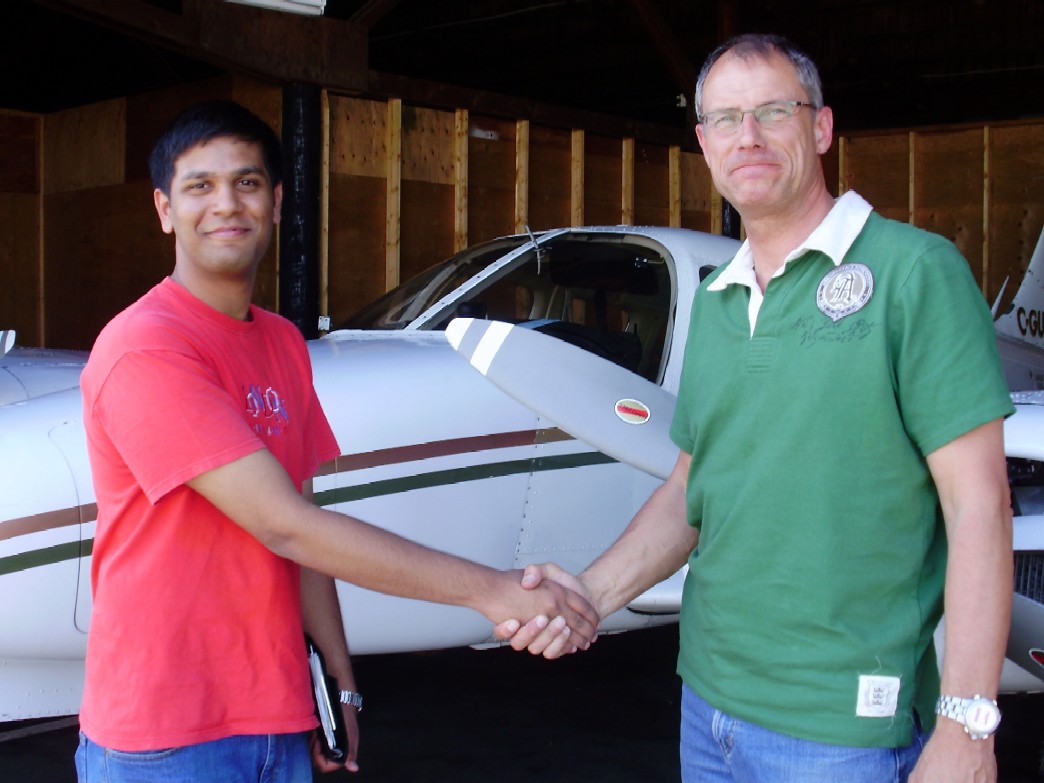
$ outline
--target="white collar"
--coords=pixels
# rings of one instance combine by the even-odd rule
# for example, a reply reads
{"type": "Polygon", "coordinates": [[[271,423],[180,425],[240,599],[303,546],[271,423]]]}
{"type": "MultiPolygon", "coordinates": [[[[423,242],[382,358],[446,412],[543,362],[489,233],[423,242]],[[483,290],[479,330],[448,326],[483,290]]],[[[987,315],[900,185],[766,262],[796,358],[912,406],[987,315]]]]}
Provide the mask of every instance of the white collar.
{"type": "MultiPolygon", "coordinates": [[[[872,206],[854,191],[848,191],[837,199],[826,217],[801,244],[787,255],[774,277],[781,275],[789,262],[812,250],[824,253],[836,266],[840,264],[863,227],[872,210],[872,206]]],[[[731,284],[739,284],[759,291],[754,270],[754,261],[748,241],[744,241],[734,257],[718,277],[706,289],[710,291],[721,291],[731,284]]]]}

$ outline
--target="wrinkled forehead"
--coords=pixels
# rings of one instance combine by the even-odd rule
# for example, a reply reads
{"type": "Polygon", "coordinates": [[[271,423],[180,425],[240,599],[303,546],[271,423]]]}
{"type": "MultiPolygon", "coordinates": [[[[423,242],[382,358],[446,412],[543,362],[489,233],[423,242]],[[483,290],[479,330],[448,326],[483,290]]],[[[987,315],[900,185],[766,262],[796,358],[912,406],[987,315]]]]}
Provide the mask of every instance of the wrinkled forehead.
{"type": "Polygon", "coordinates": [[[761,102],[777,100],[808,100],[807,90],[802,86],[795,66],[782,54],[747,53],[731,51],[723,55],[709,70],[702,90],[702,101],[705,106],[735,107],[742,105],[751,107],[750,100],[761,102]]]}

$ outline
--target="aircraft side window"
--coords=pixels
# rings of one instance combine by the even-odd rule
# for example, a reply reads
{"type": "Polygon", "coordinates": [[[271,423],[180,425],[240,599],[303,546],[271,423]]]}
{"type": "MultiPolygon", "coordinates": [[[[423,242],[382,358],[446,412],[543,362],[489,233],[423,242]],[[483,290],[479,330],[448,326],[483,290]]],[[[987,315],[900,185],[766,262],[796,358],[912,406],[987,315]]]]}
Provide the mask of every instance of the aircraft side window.
{"type": "Polygon", "coordinates": [[[1034,460],[1011,457],[1007,459],[1008,477],[1011,493],[1012,510],[1015,516],[1024,516],[1044,514],[1044,463],[1034,460]]]}
{"type": "Polygon", "coordinates": [[[534,251],[499,278],[492,278],[470,292],[469,298],[457,306],[455,315],[524,324],[614,362],[653,381],[659,381],[669,320],[672,285],[667,262],[657,254],[637,244],[566,239],[543,246],[539,256],[534,251]]]}

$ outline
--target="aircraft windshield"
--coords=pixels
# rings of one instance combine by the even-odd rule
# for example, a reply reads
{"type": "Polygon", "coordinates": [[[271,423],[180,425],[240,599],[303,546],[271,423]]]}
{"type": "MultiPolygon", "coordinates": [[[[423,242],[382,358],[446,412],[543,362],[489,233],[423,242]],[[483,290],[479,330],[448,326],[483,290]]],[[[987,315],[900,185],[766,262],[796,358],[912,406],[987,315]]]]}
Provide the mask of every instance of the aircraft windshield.
{"type": "Polygon", "coordinates": [[[442,298],[501,258],[529,240],[525,237],[515,237],[482,244],[438,264],[388,292],[338,326],[344,329],[373,329],[390,330],[403,329],[442,298]]]}
{"type": "Polygon", "coordinates": [[[343,324],[341,328],[443,330],[454,317],[470,317],[519,324],[573,344],[654,381],[658,380],[673,307],[672,272],[660,245],[622,234],[568,232],[546,238],[537,248],[525,237],[514,237],[478,246],[431,269],[394,290],[343,324]]]}

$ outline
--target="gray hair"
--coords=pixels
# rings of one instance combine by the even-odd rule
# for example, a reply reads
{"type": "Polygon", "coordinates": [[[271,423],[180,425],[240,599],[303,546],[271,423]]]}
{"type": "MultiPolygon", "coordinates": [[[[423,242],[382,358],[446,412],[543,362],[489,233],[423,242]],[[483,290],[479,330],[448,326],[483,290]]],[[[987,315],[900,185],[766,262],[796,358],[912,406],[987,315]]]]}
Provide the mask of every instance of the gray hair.
{"type": "Polygon", "coordinates": [[[744,34],[735,37],[720,45],[709,55],[702,68],[698,77],[695,93],[695,105],[697,116],[702,115],[702,94],[705,81],[712,67],[726,54],[730,54],[742,60],[768,59],[774,55],[781,56],[791,63],[796,71],[799,82],[806,91],[810,103],[817,109],[823,106],[822,86],[818,70],[809,55],[782,36],[770,34],[744,34]]]}

